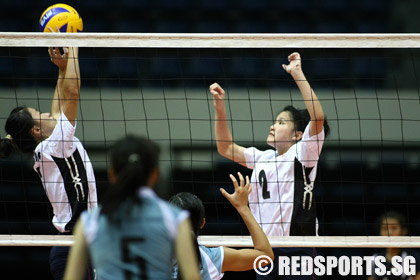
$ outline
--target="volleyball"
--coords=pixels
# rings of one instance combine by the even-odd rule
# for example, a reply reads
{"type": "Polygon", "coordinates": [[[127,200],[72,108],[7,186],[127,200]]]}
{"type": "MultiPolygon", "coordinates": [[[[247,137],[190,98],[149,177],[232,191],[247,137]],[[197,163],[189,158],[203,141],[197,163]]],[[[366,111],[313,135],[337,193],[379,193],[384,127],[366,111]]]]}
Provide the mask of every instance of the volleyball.
{"type": "Polygon", "coordinates": [[[40,32],[50,32],[49,27],[51,27],[55,32],[57,27],[59,28],[60,32],[79,32],[83,31],[83,23],[82,19],[77,11],[72,7],[66,4],[54,4],[46,9],[42,14],[39,21],[40,27],[40,32]]]}

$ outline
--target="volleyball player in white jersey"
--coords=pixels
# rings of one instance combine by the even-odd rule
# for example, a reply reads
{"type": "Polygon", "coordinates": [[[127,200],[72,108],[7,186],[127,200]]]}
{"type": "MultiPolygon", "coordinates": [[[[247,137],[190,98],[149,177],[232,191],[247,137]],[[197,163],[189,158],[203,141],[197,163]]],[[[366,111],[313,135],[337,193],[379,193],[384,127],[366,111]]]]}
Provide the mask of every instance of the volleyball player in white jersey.
{"type": "MultiPolygon", "coordinates": [[[[81,212],[97,206],[97,196],[95,178],[93,168],[86,151],[80,141],[75,136],[77,112],[80,88],[80,72],[78,58],[78,48],[64,48],[64,53],[60,52],[59,48],[49,48],[49,52],[52,62],[58,66],[59,70],[58,80],[52,101],[51,113],[41,113],[35,109],[22,106],[14,109],[6,122],[5,129],[8,135],[1,143],[1,154],[4,158],[9,155],[14,146],[23,152],[33,154],[35,162],[34,169],[38,174],[43,184],[47,196],[52,206],[54,215],[52,222],[60,234],[72,234],[73,227],[81,212]]],[[[65,246],[57,246],[51,248],[50,259],[50,269],[54,279],[62,279],[66,265],[69,247],[65,246]]],[[[84,269],[86,273],[86,279],[93,279],[93,269],[84,269]]]]}
{"type": "Polygon", "coordinates": [[[71,250],[65,277],[66,280],[80,280],[88,256],[90,254],[98,279],[156,279],[161,280],[170,279],[173,259],[175,253],[181,268],[181,272],[184,280],[201,279],[199,274],[197,257],[194,250],[190,222],[188,218],[188,212],[169,204],[156,196],[153,190],[159,179],[158,160],[159,150],[156,144],[146,139],[133,136],[129,136],[116,142],[111,150],[111,167],[108,174],[112,184],[107,190],[99,207],[90,212],[84,212],[76,226],[75,243],[71,250]]]}
{"type": "MultiPolygon", "coordinates": [[[[235,143],[229,128],[225,106],[225,91],[217,83],[210,85],[210,91],[214,98],[215,116],[215,132],[218,151],[221,155],[253,170],[251,180],[253,191],[249,198],[250,209],[267,236],[296,236],[317,235],[317,225],[315,205],[313,198],[313,190],[319,156],[322,148],[325,136],[328,131],[322,106],[303,73],[300,54],[295,52],[288,57],[289,65],[283,65],[284,70],[291,74],[301,93],[307,110],[300,110],[288,105],[276,118],[275,123],[270,127],[267,142],[274,150],[261,151],[253,147],[245,148],[235,143]]],[[[310,248],[292,248],[286,249],[274,248],[274,256],[285,255],[315,255],[315,250],[310,248]]],[[[279,278],[277,270],[273,269],[272,274],[265,276],[256,276],[260,279],[315,279],[315,275],[279,278]]],[[[273,265],[276,266],[277,256],[273,265]]]]}
{"type": "MultiPolygon", "coordinates": [[[[267,238],[253,216],[248,206],[248,197],[252,190],[248,176],[246,176],[246,183],[241,173],[237,172],[240,180],[240,185],[234,176],[230,175],[235,191],[232,195],[228,193],[223,189],[219,189],[222,193],[236,209],[241,216],[250,233],[254,245],[254,249],[245,249],[237,250],[223,246],[215,247],[207,247],[200,244],[196,243],[196,248],[200,257],[200,273],[203,280],[216,280],[221,279],[226,271],[243,271],[252,269],[254,262],[257,257],[264,255],[274,259],[273,251],[267,238]]],[[[198,197],[191,193],[185,192],[181,192],[171,197],[169,202],[177,206],[190,212],[193,231],[197,238],[200,231],[205,225],[205,211],[203,203],[198,197]]],[[[174,266],[173,279],[178,279],[177,266],[174,266]]]]}

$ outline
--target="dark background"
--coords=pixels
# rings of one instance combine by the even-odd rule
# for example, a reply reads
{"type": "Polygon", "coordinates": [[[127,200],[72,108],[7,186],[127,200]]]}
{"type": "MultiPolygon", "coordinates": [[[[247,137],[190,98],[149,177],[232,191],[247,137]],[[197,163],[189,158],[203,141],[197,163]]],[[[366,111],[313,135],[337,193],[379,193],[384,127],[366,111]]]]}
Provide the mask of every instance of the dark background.
{"type": "MultiPolygon", "coordinates": [[[[87,1],[61,1],[73,6],[83,16],[84,32],[249,33],[418,33],[418,13],[420,5],[415,1],[387,1],[313,0],[291,1],[263,0],[255,1],[201,0],[158,1],[132,0],[93,0],[87,1]]],[[[315,193],[320,224],[319,235],[377,235],[376,218],[384,212],[393,209],[401,211],[407,216],[411,235],[418,235],[420,228],[418,175],[420,162],[408,162],[409,155],[419,159],[419,143],[400,143],[363,146],[358,143],[326,144],[320,160],[315,193]],[[364,154],[373,154],[380,160],[372,162],[365,159],[364,154]],[[340,160],[331,162],[329,155],[338,155],[340,160]],[[351,160],[345,157],[348,151],[354,155],[351,160]]],[[[164,85],[170,87],[207,86],[212,79],[212,68],[221,67],[225,70],[222,80],[231,86],[252,86],[269,87],[277,82],[276,78],[282,70],[274,58],[287,56],[291,50],[153,50],[86,49],[81,54],[81,69],[86,87],[130,87],[145,86],[156,87],[164,85]],[[132,61],[133,56],[142,63],[140,67],[132,61]],[[208,58],[217,56],[218,60],[208,58]]],[[[414,73],[399,59],[403,56],[418,64],[419,53],[415,50],[368,50],[362,53],[351,50],[305,50],[310,57],[319,58],[334,54],[338,59],[328,61],[323,65],[309,61],[306,66],[315,88],[389,88],[397,79],[405,88],[417,88],[417,80],[412,78],[414,73]]],[[[12,158],[0,161],[0,234],[56,234],[51,222],[52,212],[38,177],[32,169],[32,159],[16,154],[12,158]]],[[[157,190],[164,198],[179,191],[192,191],[205,202],[207,223],[202,235],[248,235],[247,230],[234,210],[218,192],[219,185],[229,189],[228,174],[239,171],[250,175],[249,170],[216,156],[211,170],[202,170],[179,168],[174,164],[169,182],[161,182],[157,190]]],[[[22,87],[29,86],[52,86],[57,70],[45,67],[45,50],[22,48],[0,48],[0,74],[2,86],[22,87]]],[[[3,275],[14,275],[9,279],[49,279],[48,266],[49,247],[0,247],[0,265],[3,275]]],[[[22,0],[18,1],[2,1],[0,15],[0,32],[37,32],[39,18],[44,9],[55,2],[22,0]]],[[[319,249],[318,253],[325,255],[371,255],[374,249],[319,249]]],[[[170,147],[173,154],[187,152],[194,149],[215,151],[215,146],[174,146],[170,147]]],[[[107,185],[105,169],[95,169],[100,196],[107,185]]],[[[226,273],[224,279],[253,279],[254,272],[226,273]]],[[[88,152],[106,152],[102,148],[85,143],[88,152]]]]}

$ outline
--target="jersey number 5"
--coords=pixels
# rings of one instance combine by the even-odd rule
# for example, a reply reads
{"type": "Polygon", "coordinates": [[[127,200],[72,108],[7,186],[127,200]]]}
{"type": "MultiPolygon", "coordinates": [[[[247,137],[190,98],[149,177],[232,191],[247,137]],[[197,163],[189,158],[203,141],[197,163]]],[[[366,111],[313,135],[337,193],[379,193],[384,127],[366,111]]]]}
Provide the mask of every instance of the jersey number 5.
{"type": "MultiPolygon", "coordinates": [[[[142,243],[144,242],[144,238],[140,237],[126,237],[122,239],[122,253],[123,261],[126,263],[136,263],[139,269],[140,273],[140,279],[144,280],[148,280],[146,269],[146,262],[144,258],[137,256],[131,256],[129,246],[130,248],[130,244],[137,243],[142,243]]],[[[125,270],[125,279],[128,280],[132,279],[132,275],[131,271],[129,271],[125,270]]]]}
{"type": "Polygon", "coordinates": [[[261,170],[258,177],[259,181],[259,184],[262,188],[262,193],[263,199],[269,199],[270,197],[270,193],[267,189],[267,179],[266,174],[264,170],[261,170]]]}

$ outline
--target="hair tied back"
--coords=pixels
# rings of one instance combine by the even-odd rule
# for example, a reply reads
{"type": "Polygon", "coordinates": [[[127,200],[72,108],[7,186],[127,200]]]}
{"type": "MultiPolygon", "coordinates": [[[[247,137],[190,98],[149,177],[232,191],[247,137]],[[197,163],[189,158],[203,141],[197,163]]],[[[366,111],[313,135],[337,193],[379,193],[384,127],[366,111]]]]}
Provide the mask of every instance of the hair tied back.
{"type": "Polygon", "coordinates": [[[128,162],[131,163],[140,163],[140,157],[137,153],[133,153],[129,155],[128,158],[128,162]]]}

